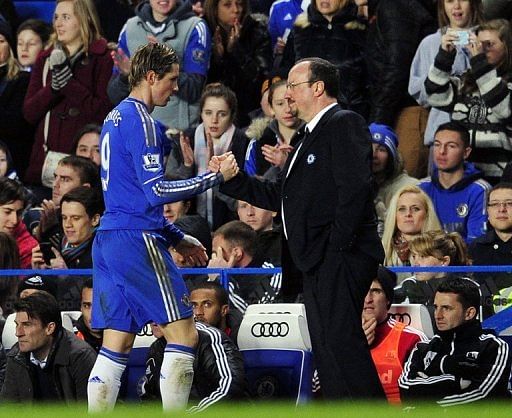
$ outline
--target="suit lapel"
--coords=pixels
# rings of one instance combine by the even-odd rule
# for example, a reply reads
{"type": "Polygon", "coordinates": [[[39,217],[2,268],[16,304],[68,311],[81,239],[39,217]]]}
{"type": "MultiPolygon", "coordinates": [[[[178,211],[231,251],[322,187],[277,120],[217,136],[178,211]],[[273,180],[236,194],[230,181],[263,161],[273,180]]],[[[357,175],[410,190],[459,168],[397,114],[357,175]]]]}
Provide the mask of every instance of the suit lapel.
{"type": "MultiPolygon", "coordinates": [[[[285,176],[285,182],[291,176],[293,172],[300,163],[302,158],[304,158],[307,151],[312,145],[320,136],[320,133],[324,125],[328,122],[332,115],[340,109],[339,105],[336,105],[324,114],[313,130],[301,143],[300,148],[294,162],[292,167],[288,176],[285,176]]],[[[288,159],[287,163],[284,169],[284,173],[288,173],[288,168],[290,163],[293,158],[293,155],[290,155],[288,159]]]]}

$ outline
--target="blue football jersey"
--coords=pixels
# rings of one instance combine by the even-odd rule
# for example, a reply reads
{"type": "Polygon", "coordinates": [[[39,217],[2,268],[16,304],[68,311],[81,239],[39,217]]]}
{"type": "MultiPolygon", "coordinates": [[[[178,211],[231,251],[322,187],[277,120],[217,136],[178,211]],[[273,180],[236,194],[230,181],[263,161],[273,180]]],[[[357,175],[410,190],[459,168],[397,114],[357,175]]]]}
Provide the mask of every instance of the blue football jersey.
{"type": "Polygon", "coordinates": [[[145,104],[138,100],[128,97],[109,113],[105,119],[101,134],[101,179],[106,209],[101,221],[101,230],[125,229],[156,230],[169,229],[169,224],[163,216],[163,204],[183,200],[202,192],[222,182],[222,174],[208,172],[191,179],[176,181],[164,180],[164,142],[154,120],[150,115],[145,104]]]}

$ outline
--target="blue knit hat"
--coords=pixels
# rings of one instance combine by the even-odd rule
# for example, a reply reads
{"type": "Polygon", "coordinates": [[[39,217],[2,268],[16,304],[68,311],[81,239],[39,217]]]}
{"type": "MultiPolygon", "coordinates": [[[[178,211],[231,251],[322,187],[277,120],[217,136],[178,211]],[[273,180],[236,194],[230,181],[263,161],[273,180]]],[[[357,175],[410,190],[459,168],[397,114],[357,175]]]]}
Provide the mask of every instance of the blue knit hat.
{"type": "Polygon", "coordinates": [[[13,51],[16,51],[16,49],[12,32],[11,28],[8,22],[0,15],[0,34],[4,36],[10,47],[13,51]]]}
{"type": "Polygon", "coordinates": [[[398,148],[398,138],[395,132],[387,125],[382,124],[372,123],[369,127],[372,142],[385,146],[393,157],[394,161],[397,161],[398,153],[397,146],[398,148]]]}

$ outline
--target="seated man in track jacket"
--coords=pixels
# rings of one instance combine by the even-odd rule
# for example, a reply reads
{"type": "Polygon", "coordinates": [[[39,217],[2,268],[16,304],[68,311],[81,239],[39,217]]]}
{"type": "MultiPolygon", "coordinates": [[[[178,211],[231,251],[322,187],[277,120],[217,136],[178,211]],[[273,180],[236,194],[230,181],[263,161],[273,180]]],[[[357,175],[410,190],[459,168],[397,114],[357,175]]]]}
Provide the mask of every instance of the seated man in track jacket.
{"type": "Polygon", "coordinates": [[[477,285],[471,280],[452,276],[440,284],[436,292],[434,302],[436,327],[438,331],[429,343],[419,342],[406,363],[399,381],[400,390],[403,402],[420,398],[434,400],[439,406],[452,406],[492,398],[506,398],[511,396],[508,387],[511,369],[511,358],[508,344],[490,333],[484,332],[477,317],[480,307],[480,295],[477,285]]]}
{"type": "MultiPolygon", "coordinates": [[[[196,405],[190,408],[188,412],[199,412],[220,401],[247,398],[248,394],[242,355],[236,346],[226,334],[218,329],[200,322],[196,322],[199,339],[194,364],[194,378],[191,391],[190,398],[198,401],[196,405]]],[[[159,379],[166,343],[165,339],[158,326],[152,323],[153,335],[159,338],[151,345],[146,363],[146,372],[139,386],[139,396],[144,400],[152,400],[160,398],[160,390],[159,379]]]]}

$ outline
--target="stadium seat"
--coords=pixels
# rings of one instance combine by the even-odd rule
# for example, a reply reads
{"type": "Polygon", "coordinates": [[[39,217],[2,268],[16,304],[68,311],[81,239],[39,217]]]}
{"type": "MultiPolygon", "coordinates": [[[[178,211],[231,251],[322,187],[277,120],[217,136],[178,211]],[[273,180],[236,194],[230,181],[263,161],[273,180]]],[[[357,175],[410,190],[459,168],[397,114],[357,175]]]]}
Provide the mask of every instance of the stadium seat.
{"type": "Polygon", "coordinates": [[[294,399],[297,405],[306,402],[311,399],[312,391],[312,385],[313,357],[311,351],[287,349],[258,349],[252,350],[241,350],[244,357],[245,369],[251,395],[255,399],[261,400],[294,399]]]}
{"type": "Polygon", "coordinates": [[[38,1],[34,1],[16,0],[14,3],[17,13],[21,22],[27,19],[32,18],[37,18],[45,21],[51,24],[55,8],[55,1],[46,1],[42,0],[38,1]]]}
{"type": "Polygon", "coordinates": [[[15,325],[14,320],[16,314],[12,312],[6,319],[2,333],[2,345],[6,351],[12,348],[13,344],[17,343],[17,338],[15,334],[15,325]]]}
{"type": "Polygon", "coordinates": [[[421,331],[430,339],[434,334],[432,320],[429,312],[426,306],[421,304],[392,304],[389,312],[390,316],[395,319],[421,331]]]}
{"type": "Polygon", "coordinates": [[[304,305],[300,304],[258,304],[249,306],[242,321],[238,335],[238,345],[244,357],[246,373],[251,394],[254,398],[265,400],[279,398],[294,398],[297,404],[310,400],[312,391],[312,375],[313,371],[311,345],[304,305]]]}
{"type": "Polygon", "coordinates": [[[307,351],[311,351],[311,342],[307,324],[306,312],[303,304],[255,304],[248,307],[241,324],[238,335],[238,345],[240,349],[268,349],[272,348],[289,349],[297,349],[307,351]]]}

